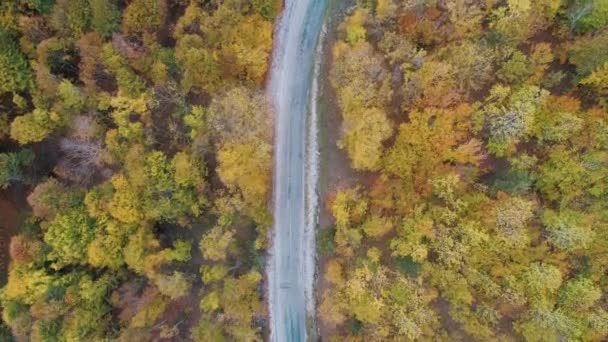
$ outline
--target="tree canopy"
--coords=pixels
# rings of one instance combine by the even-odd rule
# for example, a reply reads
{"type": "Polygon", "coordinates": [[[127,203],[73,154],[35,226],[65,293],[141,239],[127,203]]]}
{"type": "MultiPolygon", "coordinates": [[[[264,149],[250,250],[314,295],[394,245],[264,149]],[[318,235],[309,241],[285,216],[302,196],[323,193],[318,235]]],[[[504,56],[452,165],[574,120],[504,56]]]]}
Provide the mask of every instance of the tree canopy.
{"type": "Polygon", "coordinates": [[[0,3],[0,183],[2,201],[14,205],[17,229],[12,238],[6,235],[8,281],[0,292],[2,315],[0,341],[11,335],[18,341],[137,341],[162,339],[179,340],[261,340],[267,329],[261,284],[262,264],[257,261],[265,251],[270,219],[267,202],[270,191],[272,148],[272,118],[263,88],[271,53],[273,25],[282,4],[275,0],[187,1],[143,0],[128,1],[102,0],[10,0],[0,3]]]}
{"type": "MultiPolygon", "coordinates": [[[[337,138],[330,137],[350,160],[350,172],[341,171],[325,185],[328,228],[320,227],[318,246],[322,271],[317,312],[321,322],[321,335],[329,340],[538,341],[574,340],[599,342],[608,336],[608,317],[604,303],[606,228],[606,145],[601,137],[607,117],[606,95],[605,6],[603,1],[480,1],[412,2],[377,0],[360,2],[345,15],[337,30],[328,71],[341,124],[337,138]]],[[[329,168],[343,170],[337,161],[329,160],[329,168]]]]}

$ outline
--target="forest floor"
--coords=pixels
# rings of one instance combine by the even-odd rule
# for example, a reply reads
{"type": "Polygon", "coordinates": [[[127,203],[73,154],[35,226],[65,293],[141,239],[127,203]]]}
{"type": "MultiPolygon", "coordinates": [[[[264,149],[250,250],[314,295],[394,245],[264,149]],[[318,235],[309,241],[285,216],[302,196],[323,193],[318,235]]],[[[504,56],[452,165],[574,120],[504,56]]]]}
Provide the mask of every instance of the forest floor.
{"type": "Polygon", "coordinates": [[[11,237],[16,234],[21,219],[19,213],[21,209],[19,205],[21,201],[12,189],[0,191],[0,284],[4,284],[7,278],[8,268],[10,260],[9,246],[11,237]]]}

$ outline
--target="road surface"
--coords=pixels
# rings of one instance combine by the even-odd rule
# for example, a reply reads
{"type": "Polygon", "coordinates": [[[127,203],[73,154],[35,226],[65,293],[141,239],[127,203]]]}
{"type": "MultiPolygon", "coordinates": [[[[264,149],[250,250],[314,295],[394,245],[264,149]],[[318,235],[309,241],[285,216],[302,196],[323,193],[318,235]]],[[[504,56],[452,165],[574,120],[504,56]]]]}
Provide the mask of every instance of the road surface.
{"type": "Polygon", "coordinates": [[[319,165],[310,165],[316,163],[315,138],[316,130],[310,128],[310,115],[313,78],[317,51],[317,43],[321,30],[327,0],[285,0],[285,7],[275,32],[275,44],[272,65],[269,93],[275,112],[274,225],[268,272],[271,342],[298,342],[307,340],[307,323],[314,313],[313,289],[314,273],[314,234],[316,203],[313,203],[316,189],[315,170],[319,165]]]}

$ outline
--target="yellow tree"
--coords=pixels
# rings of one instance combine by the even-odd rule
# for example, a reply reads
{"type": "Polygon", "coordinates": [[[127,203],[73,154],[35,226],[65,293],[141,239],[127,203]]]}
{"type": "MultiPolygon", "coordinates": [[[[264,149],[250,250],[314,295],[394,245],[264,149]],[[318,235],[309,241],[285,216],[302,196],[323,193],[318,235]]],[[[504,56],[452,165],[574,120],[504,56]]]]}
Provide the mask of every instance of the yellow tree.
{"type": "Polygon", "coordinates": [[[248,143],[238,143],[234,144],[226,144],[219,150],[218,155],[219,164],[218,169],[219,176],[223,183],[230,187],[238,188],[243,194],[244,198],[250,203],[259,203],[265,201],[269,186],[270,179],[271,157],[271,147],[265,143],[256,144],[248,143]]]}
{"type": "Polygon", "coordinates": [[[352,124],[338,143],[338,146],[346,150],[352,162],[352,168],[359,170],[377,170],[380,166],[380,162],[383,151],[383,142],[392,135],[392,126],[386,115],[382,110],[375,108],[363,110],[360,114],[356,114],[357,119],[352,120],[352,124]]]}
{"type": "Polygon", "coordinates": [[[384,163],[386,173],[406,180],[417,189],[430,191],[428,179],[446,172],[450,167],[449,162],[457,161],[476,165],[481,157],[479,147],[475,148],[475,143],[470,141],[469,134],[471,109],[469,105],[463,104],[451,110],[428,108],[423,111],[415,111],[410,113],[410,121],[401,125],[394,145],[387,152],[384,163]]]}
{"type": "Polygon", "coordinates": [[[228,28],[224,28],[228,33],[225,41],[222,45],[221,55],[223,56],[222,61],[232,66],[231,70],[237,78],[242,78],[253,84],[259,85],[262,83],[268,67],[268,61],[272,46],[272,24],[259,15],[245,16],[235,27],[228,28]]]}
{"type": "Polygon", "coordinates": [[[61,125],[61,117],[56,113],[40,109],[36,109],[32,112],[15,118],[11,125],[10,136],[21,144],[26,144],[41,141],[53,132],[58,127],[61,125]]]}

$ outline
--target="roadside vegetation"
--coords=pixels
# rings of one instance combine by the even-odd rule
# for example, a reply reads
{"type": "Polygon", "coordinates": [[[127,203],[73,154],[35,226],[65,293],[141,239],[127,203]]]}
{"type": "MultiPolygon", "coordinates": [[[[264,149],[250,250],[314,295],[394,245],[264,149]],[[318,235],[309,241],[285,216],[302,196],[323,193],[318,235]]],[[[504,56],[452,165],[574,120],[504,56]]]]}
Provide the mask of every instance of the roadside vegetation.
{"type": "Polygon", "coordinates": [[[281,7],[277,0],[186,1],[174,0],[5,0],[0,3],[0,175],[0,188],[22,187],[29,205],[21,214],[25,217],[18,234],[10,240],[10,264],[7,284],[1,289],[2,322],[0,336],[1,341],[148,341],[152,340],[243,341],[261,340],[266,331],[266,311],[262,296],[263,253],[271,217],[266,204],[270,187],[272,160],[272,119],[263,89],[272,47],[273,22],[281,7]]]}
{"type": "Polygon", "coordinates": [[[418,1],[364,0],[343,20],[335,43],[330,78],[343,121],[338,145],[349,156],[353,170],[365,172],[360,184],[336,190],[325,201],[335,224],[320,231],[318,245],[324,259],[318,311],[325,341],[474,341],[602,341],[608,337],[607,287],[608,237],[608,30],[608,2],[600,0],[418,1]]]}

